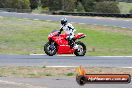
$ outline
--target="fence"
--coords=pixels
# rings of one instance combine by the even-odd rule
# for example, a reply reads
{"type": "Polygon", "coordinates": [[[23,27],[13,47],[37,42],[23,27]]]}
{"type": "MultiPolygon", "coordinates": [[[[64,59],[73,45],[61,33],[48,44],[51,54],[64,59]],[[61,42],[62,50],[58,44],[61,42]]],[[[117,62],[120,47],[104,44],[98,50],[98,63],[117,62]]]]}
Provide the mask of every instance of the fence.
{"type": "Polygon", "coordinates": [[[54,12],[51,14],[58,15],[67,15],[80,16],[95,16],[108,17],[115,17],[128,18],[132,18],[132,14],[120,14],[116,13],[118,14],[114,13],[101,13],[87,12],[54,12]]]}

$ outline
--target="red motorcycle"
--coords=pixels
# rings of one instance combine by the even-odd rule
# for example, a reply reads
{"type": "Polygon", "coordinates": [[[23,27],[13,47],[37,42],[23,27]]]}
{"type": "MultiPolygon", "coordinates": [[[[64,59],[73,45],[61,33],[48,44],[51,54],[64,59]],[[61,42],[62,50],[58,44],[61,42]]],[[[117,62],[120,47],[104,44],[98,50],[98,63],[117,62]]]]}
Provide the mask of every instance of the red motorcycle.
{"type": "Polygon", "coordinates": [[[68,35],[64,33],[65,34],[60,34],[58,37],[58,32],[60,31],[57,30],[55,30],[51,32],[48,36],[48,40],[49,40],[44,46],[44,50],[47,55],[52,56],[56,54],[56,53],[59,54],[75,54],[77,56],[84,56],[86,52],[86,48],[85,44],[80,41],[75,42],[77,41],[75,40],[79,39],[84,38],[86,35],[82,33],[80,33],[76,34],[74,38],[73,39],[73,40],[75,43],[76,44],[78,45],[78,49],[75,49],[69,46],[71,45],[68,44],[68,40],[66,39],[68,35]]]}

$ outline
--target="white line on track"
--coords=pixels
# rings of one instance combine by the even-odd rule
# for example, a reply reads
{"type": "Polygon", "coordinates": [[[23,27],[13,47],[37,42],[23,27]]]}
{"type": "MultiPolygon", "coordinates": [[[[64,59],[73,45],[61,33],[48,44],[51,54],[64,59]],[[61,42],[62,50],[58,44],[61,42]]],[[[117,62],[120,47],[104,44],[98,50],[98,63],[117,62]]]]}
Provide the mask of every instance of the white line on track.
{"type": "Polygon", "coordinates": [[[113,18],[112,18],[109,20],[118,20],[113,18]]]}
{"type": "Polygon", "coordinates": [[[32,19],[35,20],[40,20],[38,19],[32,19]]]}
{"type": "Polygon", "coordinates": [[[45,20],[51,22],[53,21],[51,20],[45,20]]]}
{"type": "MultiPolygon", "coordinates": [[[[75,68],[80,66],[46,66],[44,67],[51,68],[75,68]]],[[[97,66],[99,68],[132,68],[132,67],[110,67],[106,66],[106,67],[101,66],[97,66]]],[[[96,66],[85,66],[81,65],[84,67],[86,67],[95,68],[96,66]]]]}
{"type": "Polygon", "coordinates": [[[132,68],[132,67],[120,67],[123,68],[132,68]]]}
{"type": "MultiPolygon", "coordinates": [[[[94,57],[132,57],[132,56],[91,56],[94,57]]],[[[58,56],[76,56],[73,54],[57,54],[59,55],[55,55],[58,56]]],[[[47,55],[45,54],[29,54],[32,55],[36,56],[43,55],[47,55]]]]}
{"type": "Polygon", "coordinates": [[[29,54],[33,56],[45,55],[47,54],[29,54]]]}
{"type": "Polygon", "coordinates": [[[101,19],[103,18],[97,17],[94,18],[97,19],[101,19]]]}
{"type": "MultiPolygon", "coordinates": [[[[73,54],[58,54],[60,55],[55,55],[58,56],[76,56],[73,54]]],[[[29,54],[32,56],[38,56],[45,55],[47,54],[29,54]]]]}
{"type": "MultiPolygon", "coordinates": [[[[127,69],[131,68],[132,68],[132,67],[111,67],[105,66],[107,67],[102,67],[103,68],[129,68],[127,69]]],[[[100,68],[101,68],[101,67],[100,67],[100,68]]]]}
{"type": "Polygon", "coordinates": [[[130,20],[123,20],[126,21],[132,21],[130,20]]]}
{"type": "Polygon", "coordinates": [[[80,67],[78,66],[46,66],[44,67],[53,68],[69,68],[80,67]]]}
{"type": "Polygon", "coordinates": [[[78,23],[81,24],[87,24],[85,23],[78,23]]]}
{"type": "Polygon", "coordinates": [[[61,55],[56,55],[59,56],[76,56],[73,54],[63,54],[61,55]]]}
{"type": "Polygon", "coordinates": [[[120,27],[123,28],[128,28],[126,27],[120,27]]]}
{"type": "Polygon", "coordinates": [[[132,56],[94,56],[97,57],[132,57],[132,56]]]}

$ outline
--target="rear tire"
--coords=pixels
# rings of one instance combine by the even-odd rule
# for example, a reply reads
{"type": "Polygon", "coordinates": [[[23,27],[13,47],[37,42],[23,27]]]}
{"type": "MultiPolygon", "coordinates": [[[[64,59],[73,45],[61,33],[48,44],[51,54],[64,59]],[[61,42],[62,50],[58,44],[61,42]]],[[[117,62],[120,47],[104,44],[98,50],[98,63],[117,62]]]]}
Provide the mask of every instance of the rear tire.
{"type": "Polygon", "coordinates": [[[52,56],[56,54],[57,50],[55,43],[54,44],[54,50],[52,51],[51,52],[49,48],[51,43],[49,42],[47,42],[44,46],[44,50],[47,55],[52,56]]]}
{"type": "Polygon", "coordinates": [[[82,47],[80,49],[82,50],[76,49],[78,50],[75,50],[74,54],[77,56],[84,56],[86,52],[86,45],[83,43],[79,41],[78,42],[74,42],[80,47],[82,47]]]}

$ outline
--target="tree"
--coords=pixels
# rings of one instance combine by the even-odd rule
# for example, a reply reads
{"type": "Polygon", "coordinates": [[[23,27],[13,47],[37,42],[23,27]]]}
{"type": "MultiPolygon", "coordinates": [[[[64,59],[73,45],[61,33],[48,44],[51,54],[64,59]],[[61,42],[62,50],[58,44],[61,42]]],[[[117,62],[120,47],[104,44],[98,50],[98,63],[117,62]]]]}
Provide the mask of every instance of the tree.
{"type": "Polygon", "coordinates": [[[52,11],[62,10],[67,11],[74,11],[74,10],[76,6],[76,1],[78,0],[41,0],[41,3],[43,8],[48,7],[49,7],[49,10],[52,11]]]}
{"type": "Polygon", "coordinates": [[[109,1],[118,1],[116,0],[95,0],[96,2],[100,2],[109,1]]]}
{"type": "Polygon", "coordinates": [[[42,8],[49,7],[49,0],[41,0],[41,2],[42,8]]]}
{"type": "Polygon", "coordinates": [[[5,4],[5,0],[0,0],[0,8],[4,8],[5,4]]]}
{"type": "Polygon", "coordinates": [[[95,0],[81,0],[82,4],[83,5],[86,12],[92,12],[94,10],[95,0]]]}
{"type": "Polygon", "coordinates": [[[85,12],[84,8],[81,2],[78,2],[76,7],[76,11],[79,12],[85,12]]]}
{"type": "Polygon", "coordinates": [[[104,1],[102,2],[97,2],[95,5],[94,11],[98,13],[120,13],[120,10],[117,4],[119,4],[114,1],[104,1]]]}
{"type": "Polygon", "coordinates": [[[61,0],[49,0],[48,7],[49,5],[49,10],[52,11],[61,10],[61,6],[62,8],[61,4],[61,0]]]}
{"type": "Polygon", "coordinates": [[[31,9],[35,9],[38,8],[38,7],[40,3],[39,4],[40,0],[30,0],[30,7],[31,9]]]}
{"type": "Polygon", "coordinates": [[[0,0],[0,7],[3,8],[10,8],[23,9],[29,9],[30,7],[29,8],[30,3],[29,0],[0,0]]]}
{"type": "Polygon", "coordinates": [[[63,10],[66,11],[70,12],[74,11],[75,7],[76,9],[76,4],[77,0],[62,0],[63,2],[62,1],[63,10]]]}
{"type": "Polygon", "coordinates": [[[21,9],[29,9],[30,7],[29,8],[30,4],[29,0],[16,0],[16,5],[15,3],[16,7],[15,5],[14,8],[21,9]]]}

